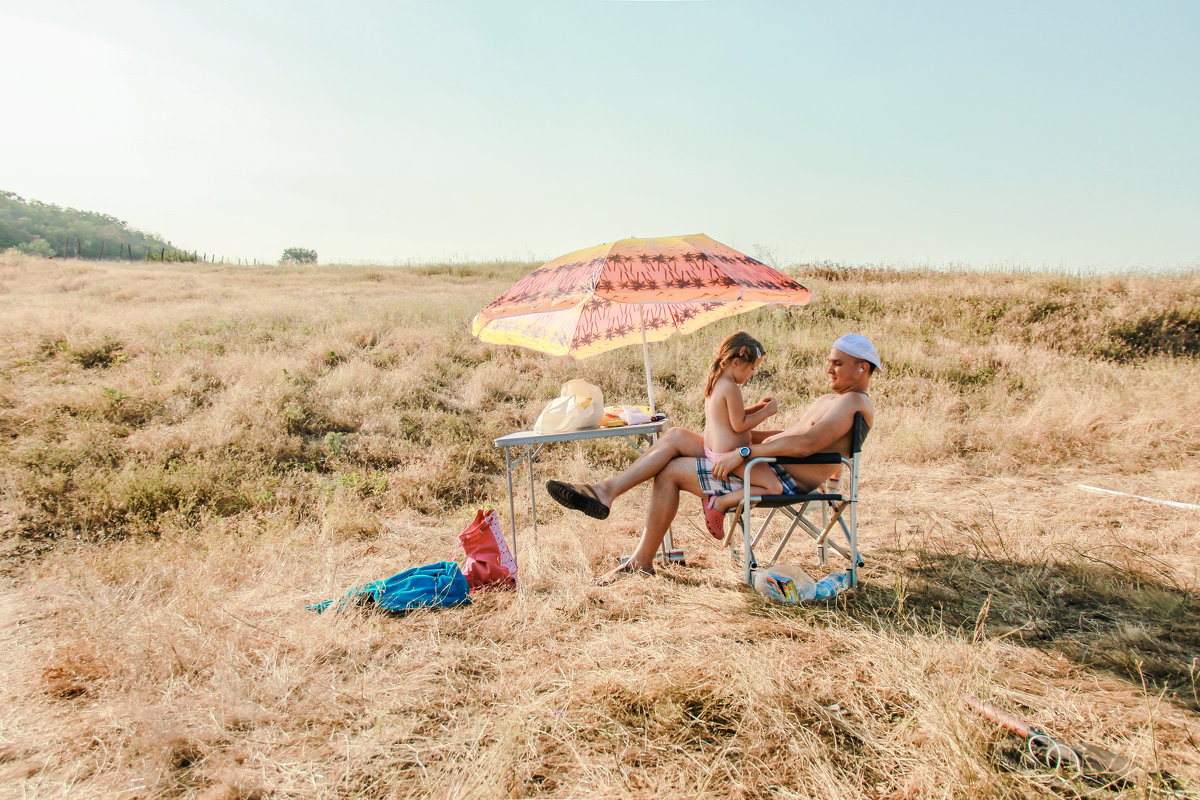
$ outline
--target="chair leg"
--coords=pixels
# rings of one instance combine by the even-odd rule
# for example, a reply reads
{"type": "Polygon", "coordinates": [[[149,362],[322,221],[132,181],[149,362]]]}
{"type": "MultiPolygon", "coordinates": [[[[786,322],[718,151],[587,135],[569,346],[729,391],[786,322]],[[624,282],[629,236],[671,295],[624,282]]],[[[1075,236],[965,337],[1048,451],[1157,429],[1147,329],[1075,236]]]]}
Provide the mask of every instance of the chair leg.
{"type": "MultiPolygon", "coordinates": [[[[783,536],[773,555],[770,563],[773,564],[777,562],[784,549],[790,540],[791,536],[798,526],[808,529],[811,535],[815,535],[816,531],[803,514],[803,508],[807,507],[807,503],[800,511],[785,507],[781,509],[792,518],[792,522],[788,529],[783,536]]],[[[774,509],[773,511],[782,510],[780,509],[774,509]]]]}

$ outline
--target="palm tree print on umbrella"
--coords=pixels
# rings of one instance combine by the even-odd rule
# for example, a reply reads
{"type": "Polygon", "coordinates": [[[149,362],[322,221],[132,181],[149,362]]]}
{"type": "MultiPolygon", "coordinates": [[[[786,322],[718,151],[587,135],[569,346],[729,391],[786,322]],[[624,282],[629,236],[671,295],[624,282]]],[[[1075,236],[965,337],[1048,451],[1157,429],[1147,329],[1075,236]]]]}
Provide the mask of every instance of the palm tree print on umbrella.
{"type": "Polygon", "coordinates": [[[532,271],[479,313],[473,321],[473,334],[488,342],[524,346],[547,353],[583,358],[641,341],[645,353],[648,399],[654,404],[646,342],[665,340],[676,333],[686,334],[718,320],[770,304],[803,305],[811,299],[809,290],[776,270],[702,234],[651,239],[625,239],[564,255],[532,271]]]}
{"type": "Polygon", "coordinates": [[[704,235],[652,239],[626,239],[565,255],[531,272],[480,313],[482,322],[516,314],[559,310],[576,306],[592,295],[620,303],[723,301],[756,301],[804,304],[809,296],[808,290],[783,274],[704,235]]]}

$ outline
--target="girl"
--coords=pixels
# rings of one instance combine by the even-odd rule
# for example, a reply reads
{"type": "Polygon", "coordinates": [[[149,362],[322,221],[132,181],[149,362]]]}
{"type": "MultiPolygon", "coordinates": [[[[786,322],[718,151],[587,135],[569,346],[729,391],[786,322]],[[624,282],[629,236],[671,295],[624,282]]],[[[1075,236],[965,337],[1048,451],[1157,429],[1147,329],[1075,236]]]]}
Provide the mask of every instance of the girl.
{"type": "MultiPolygon", "coordinates": [[[[751,430],[778,412],[774,398],[766,398],[748,408],[744,404],[741,387],[756,371],[765,353],[761,344],[747,333],[739,331],[723,340],[709,369],[705,391],[705,428],[704,432],[705,470],[710,470],[713,463],[728,452],[751,444],[751,430]]],[[[717,539],[724,538],[723,521],[725,511],[736,504],[738,496],[730,493],[731,486],[716,486],[719,482],[709,476],[701,484],[705,495],[703,503],[706,528],[717,539]]],[[[764,486],[761,493],[778,493],[780,486],[764,486]]],[[[771,475],[765,482],[775,482],[775,476],[771,475]]]]}

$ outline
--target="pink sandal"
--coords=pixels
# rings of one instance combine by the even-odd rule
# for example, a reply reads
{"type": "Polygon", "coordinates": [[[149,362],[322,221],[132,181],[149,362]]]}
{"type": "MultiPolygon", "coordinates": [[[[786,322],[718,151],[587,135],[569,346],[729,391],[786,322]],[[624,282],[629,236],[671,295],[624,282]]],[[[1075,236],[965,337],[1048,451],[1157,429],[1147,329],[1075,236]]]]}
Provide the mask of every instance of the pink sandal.
{"type": "Polygon", "coordinates": [[[702,501],[705,521],[708,532],[718,541],[725,539],[725,534],[723,526],[725,514],[714,507],[718,495],[713,495],[702,501]]]}

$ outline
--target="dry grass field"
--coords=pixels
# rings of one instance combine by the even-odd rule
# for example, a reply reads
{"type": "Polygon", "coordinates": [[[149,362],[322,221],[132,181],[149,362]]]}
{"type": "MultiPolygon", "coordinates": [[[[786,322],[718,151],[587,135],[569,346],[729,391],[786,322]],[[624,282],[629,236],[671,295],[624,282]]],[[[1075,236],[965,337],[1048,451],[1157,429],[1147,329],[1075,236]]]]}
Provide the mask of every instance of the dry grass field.
{"type": "MultiPolygon", "coordinates": [[[[0,798],[443,798],[555,797],[990,798],[1171,796],[1147,780],[1113,787],[1067,777],[1023,759],[1018,740],[963,706],[972,693],[1070,742],[1090,742],[1172,774],[1200,793],[1200,511],[1081,492],[1078,483],[1200,503],[1200,274],[1081,278],[1039,274],[796,269],[815,297],[807,309],[758,311],[652,347],[659,403],[677,425],[700,426],[704,364],[719,338],[745,328],[767,345],[765,366],[745,390],[797,411],[824,389],[823,358],[836,335],[855,330],[872,336],[889,368],[871,387],[878,417],[865,451],[859,536],[867,563],[861,587],[829,604],[775,606],[739,585],[740,573],[704,532],[697,501],[686,500],[675,535],[689,562],[601,589],[587,582],[636,540],[647,488],[626,494],[607,523],[560,511],[539,488],[539,533],[531,535],[525,472],[516,476],[521,591],[480,596],[468,607],[395,616],[361,611],[316,616],[304,606],[404,568],[447,558],[477,507],[507,508],[503,458],[491,439],[528,426],[565,379],[581,376],[604,388],[607,403],[642,400],[641,353],[633,348],[578,362],[480,343],[468,331],[472,315],[533,265],[509,264],[415,268],[252,268],[45,261],[3,254],[0,266],[0,798]]],[[[631,450],[615,440],[547,449],[538,475],[590,479],[627,464],[631,450]]]]}

